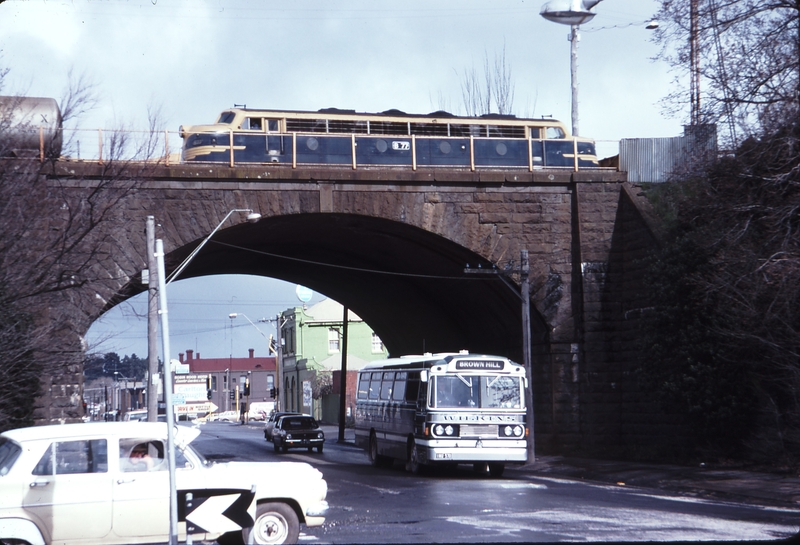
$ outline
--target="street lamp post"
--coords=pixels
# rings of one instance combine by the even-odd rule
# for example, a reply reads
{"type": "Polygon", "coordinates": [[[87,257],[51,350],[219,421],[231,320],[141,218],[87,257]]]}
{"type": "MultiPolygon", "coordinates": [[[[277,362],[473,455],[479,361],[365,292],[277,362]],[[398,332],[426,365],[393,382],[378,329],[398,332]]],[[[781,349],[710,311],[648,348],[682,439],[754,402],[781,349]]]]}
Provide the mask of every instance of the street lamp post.
{"type": "Polygon", "coordinates": [[[155,241],[155,254],[158,272],[159,305],[158,310],[161,320],[163,361],[164,365],[164,396],[167,425],[167,451],[170,491],[170,511],[169,545],[177,545],[178,513],[176,479],[175,469],[174,416],[172,401],[172,390],[173,386],[170,353],[167,296],[167,285],[176,279],[203,247],[223,225],[234,212],[248,212],[247,221],[253,223],[257,221],[262,217],[250,209],[234,209],[229,212],[218,225],[179,266],[167,279],[165,273],[163,240],[159,239],[155,241]]]}
{"type": "Polygon", "coordinates": [[[602,0],[552,0],[543,5],[539,15],[550,21],[571,26],[571,31],[569,39],[571,43],[570,59],[571,87],[572,96],[571,101],[572,132],[573,136],[578,136],[579,132],[578,121],[578,95],[577,62],[578,43],[580,38],[578,30],[580,25],[591,20],[596,14],[590,10],[602,0]]]}

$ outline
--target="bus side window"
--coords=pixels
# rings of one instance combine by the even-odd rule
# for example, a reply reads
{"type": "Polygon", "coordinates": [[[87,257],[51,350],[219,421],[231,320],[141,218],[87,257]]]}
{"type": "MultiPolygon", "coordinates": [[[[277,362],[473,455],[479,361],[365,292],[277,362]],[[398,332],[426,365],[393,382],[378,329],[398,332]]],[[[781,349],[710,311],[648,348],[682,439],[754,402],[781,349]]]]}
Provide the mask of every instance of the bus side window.
{"type": "Polygon", "coordinates": [[[395,378],[394,389],[392,393],[392,400],[397,401],[403,401],[405,396],[406,388],[407,372],[397,372],[395,378]]]}
{"type": "Polygon", "coordinates": [[[405,400],[412,403],[417,403],[417,399],[419,394],[420,386],[420,382],[418,377],[416,378],[409,377],[406,383],[405,400]]]}
{"type": "Polygon", "coordinates": [[[359,380],[357,398],[360,399],[366,399],[368,398],[370,379],[370,373],[359,373],[359,380]]]}
{"type": "Polygon", "coordinates": [[[392,397],[392,391],[395,372],[383,372],[383,380],[381,388],[380,399],[383,400],[390,400],[392,397]]]}
{"type": "Polygon", "coordinates": [[[371,378],[369,393],[369,399],[374,400],[379,399],[380,395],[381,383],[381,372],[373,372],[371,378]]]}

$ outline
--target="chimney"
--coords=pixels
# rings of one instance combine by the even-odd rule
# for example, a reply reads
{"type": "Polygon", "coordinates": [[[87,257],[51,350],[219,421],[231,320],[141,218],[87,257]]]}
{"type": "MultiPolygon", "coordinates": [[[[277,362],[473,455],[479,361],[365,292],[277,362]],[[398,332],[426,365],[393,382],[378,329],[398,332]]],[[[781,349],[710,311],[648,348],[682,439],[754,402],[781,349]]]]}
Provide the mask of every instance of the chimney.
{"type": "Polygon", "coordinates": [[[179,359],[180,363],[183,363],[184,359],[184,355],[183,353],[179,353],[179,359]]]}
{"type": "Polygon", "coordinates": [[[193,358],[193,350],[186,350],[187,360],[187,361],[191,361],[193,358]]]}
{"type": "Polygon", "coordinates": [[[201,359],[200,353],[198,352],[195,357],[196,361],[197,360],[201,359]]]}
{"type": "Polygon", "coordinates": [[[254,358],[254,350],[255,349],[251,348],[249,350],[249,358],[254,358]]]}

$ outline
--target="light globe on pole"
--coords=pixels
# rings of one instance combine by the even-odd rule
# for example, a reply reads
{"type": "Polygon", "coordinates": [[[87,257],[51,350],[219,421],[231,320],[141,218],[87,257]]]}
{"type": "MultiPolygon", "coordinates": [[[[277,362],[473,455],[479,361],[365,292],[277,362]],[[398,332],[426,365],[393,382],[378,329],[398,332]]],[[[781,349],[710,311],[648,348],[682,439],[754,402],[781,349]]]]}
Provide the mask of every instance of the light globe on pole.
{"type": "Polygon", "coordinates": [[[572,132],[573,136],[578,136],[579,132],[578,119],[578,93],[577,70],[577,50],[579,39],[578,26],[591,20],[596,14],[590,10],[602,0],[551,0],[542,6],[540,15],[550,21],[571,26],[570,40],[571,44],[571,53],[570,58],[572,99],[571,104],[572,132]]]}

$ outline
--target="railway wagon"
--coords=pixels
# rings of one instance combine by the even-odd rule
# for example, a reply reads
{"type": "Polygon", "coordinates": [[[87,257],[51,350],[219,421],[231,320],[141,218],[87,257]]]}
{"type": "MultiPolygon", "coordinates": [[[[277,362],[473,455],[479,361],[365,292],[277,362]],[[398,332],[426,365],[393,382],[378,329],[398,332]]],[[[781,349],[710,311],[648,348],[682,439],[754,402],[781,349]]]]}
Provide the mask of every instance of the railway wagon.
{"type": "Polygon", "coordinates": [[[357,113],[353,110],[325,109],[314,112],[232,108],[222,112],[214,124],[181,126],[180,135],[184,141],[181,159],[185,162],[262,163],[287,163],[293,165],[336,165],[355,168],[361,166],[432,167],[479,168],[483,167],[532,169],[551,168],[585,169],[598,167],[594,140],[571,136],[562,122],[551,119],[526,119],[508,115],[490,114],[478,117],[460,117],[441,111],[419,116],[392,109],[381,113],[357,113]]]}
{"type": "Polygon", "coordinates": [[[27,156],[58,157],[62,149],[62,116],[57,102],[54,98],[11,96],[0,96],[0,156],[11,157],[27,156]]]}

